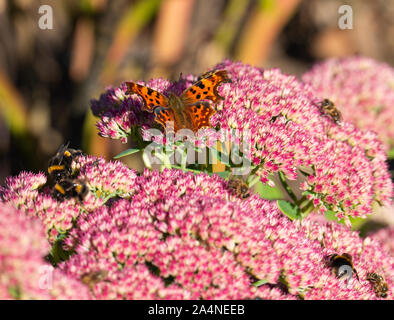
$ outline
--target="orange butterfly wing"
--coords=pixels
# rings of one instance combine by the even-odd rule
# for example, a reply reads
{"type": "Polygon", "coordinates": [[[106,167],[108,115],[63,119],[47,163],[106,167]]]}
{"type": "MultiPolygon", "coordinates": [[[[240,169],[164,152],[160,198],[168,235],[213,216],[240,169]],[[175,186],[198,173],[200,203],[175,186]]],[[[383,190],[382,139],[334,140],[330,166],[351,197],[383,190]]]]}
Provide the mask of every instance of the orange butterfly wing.
{"type": "Polygon", "coordinates": [[[167,122],[173,122],[174,128],[173,128],[175,132],[179,129],[176,123],[174,111],[170,108],[164,107],[158,107],[154,109],[155,117],[155,121],[162,125],[165,130],[170,129],[168,126],[167,122]]]}
{"type": "Polygon", "coordinates": [[[188,116],[191,122],[193,133],[197,131],[201,128],[207,127],[211,127],[210,120],[211,116],[215,114],[216,112],[210,105],[208,102],[201,101],[190,105],[186,105],[184,111],[188,116]]]}
{"type": "Polygon", "coordinates": [[[152,89],[145,86],[140,85],[133,82],[126,82],[125,84],[127,85],[128,89],[127,93],[132,94],[136,94],[140,96],[143,100],[144,102],[143,110],[150,111],[148,112],[152,112],[154,111],[154,107],[159,106],[167,107],[168,103],[168,99],[162,94],[157,91],[152,89]]]}
{"type": "Polygon", "coordinates": [[[228,77],[226,70],[217,70],[210,72],[206,73],[199,77],[199,80],[190,87],[183,92],[181,98],[185,105],[190,105],[199,101],[207,99],[212,101],[215,103],[223,99],[219,94],[217,89],[220,84],[226,82],[232,82],[228,77]]]}

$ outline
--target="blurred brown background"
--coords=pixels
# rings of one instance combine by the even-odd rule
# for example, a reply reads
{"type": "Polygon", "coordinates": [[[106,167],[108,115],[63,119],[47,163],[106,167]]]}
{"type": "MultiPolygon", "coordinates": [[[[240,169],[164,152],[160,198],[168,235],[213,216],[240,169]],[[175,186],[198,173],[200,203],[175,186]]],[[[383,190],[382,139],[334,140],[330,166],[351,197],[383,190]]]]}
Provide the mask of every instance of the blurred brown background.
{"type": "Polygon", "coordinates": [[[200,74],[224,58],[230,58],[266,68],[279,67],[285,72],[300,76],[316,61],[330,57],[360,54],[394,65],[394,0],[368,0],[341,1],[333,0],[80,0],[54,0],[50,1],[26,0],[0,1],[0,184],[5,177],[23,170],[45,170],[48,160],[63,142],[70,141],[72,147],[83,148],[86,152],[110,158],[127,147],[118,142],[98,137],[89,108],[89,100],[96,97],[109,85],[117,86],[121,81],[144,79],[160,76],[176,80],[181,72],[200,74]],[[351,5],[353,12],[353,30],[341,30],[338,26],[340,5],[351,5]],[[53,10],[53,29],[43,30],[39,28],[40,5],[50,5],[53,10]]]}

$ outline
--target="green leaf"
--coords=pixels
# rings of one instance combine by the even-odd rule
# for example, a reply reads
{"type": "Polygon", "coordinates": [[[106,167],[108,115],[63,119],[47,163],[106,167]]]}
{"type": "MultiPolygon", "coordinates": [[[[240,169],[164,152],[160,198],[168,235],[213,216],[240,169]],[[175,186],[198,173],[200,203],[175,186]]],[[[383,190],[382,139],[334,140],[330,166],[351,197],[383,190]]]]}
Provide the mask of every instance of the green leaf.
{"type": "Polygon", "coordinates": [[[283,199],[284,197],[283,193],[282,192],[279,187],[272,187],[267,184],[265,184],[260,181],[258,181],[255,185],[255,192],[259,194],[261,198],[269,200],[274,200],[283,199]]]}
{"type": "Polygon", "coordinates": [[[253,282],[253,286],[258,287],[267,283],[269,282],[265,279],[261,279],[263,280],[259,280],[254,283],[253,282]]]}
{"type": "Polygon", "coordinates": [[[230,176],[230,172],[228,171],[225,171],[221,172],[215,172],[212,174],[216,174],[218,175],[224,179],[226,179],[230,176]]]}
{"type": "Polygon", "coordinates": [[[132,149],[128,149],[115,156],[114,159],[118,159],[122,157],[130,155],[140,151],[140,149],[138,149],[130,148],[132,149]]]}
{"type": "Polygon", "coordinates": [[[299,219],[301,216],[299,208],[295,205],[294,205],[287,201],[283,200],[277,200],[277,203],[280,210],[287,216],[292,220],[299,219]]]}
{"type": "Polygon", "coordinates": [[[21,291],[19,287],[19,286],[14,285],[16,286],[10,286],[8,289],[9,294],[10,294],[13,299],[17,300],[21,298],[21,291]]]}
{"type": "Polygon", "coordinates": [[[67,260],[69,256],[69,253],[64,250],[63,247],[63,241],[66,236],[66,233],[62,233],[57,236],[57,237],[50,251],[49,256],[50,261],[53,265],[57,265],[59,262],[67,260]]]}
{"type": "Polygon", "coordinates": [[[326,210],[324,214],[326,219],[329,221],[334,221],[338,223],[339,223],[339,221],[337,217],[336,216],[335,212],[330,210],[326,210]]]}
{"type": "Polygon", "coordinates": [[[198,174],[203,173],[203,171],[196,170],[187,168],[183,168],[180,166],[176,165],[172,165],[171,168],[178,169],[184,171],[192,172],[198,174]]]}
{"type": "MultiPolygon", "coordinates": [[[[363,218],[359,217],[353,217],[349,216],[349,219],[352,225],[352,229],[354,230],[358,230],[366,223],[368,219],[363,218]]],[[[325,218],[329,221],[333,221],[340,224],[345,224],[344,219],[338,219],[336,216],[335,212],[331,211],[332,210],[327,210],[325,213],[325,218]]]]}
{"type": "Polygon", "coordinates": [[[118,194],[115,190],[115,192],[109,194],[104,198],[103,203],[104,204],[110,199],[119,195],[118,194]]]}
{"type": "Polygon", "coordinates": [[[389,150],[387,156],[389,159],[394,159],[394,148],[393,148],[389,150]]]}
{"type": "Polygon", "coordinates": [[[352,229],[355,230],[360,230],[363,225],[368,221],[368,218],[354,217],[349,217],[349,219],[352,225],[352,229]]]}

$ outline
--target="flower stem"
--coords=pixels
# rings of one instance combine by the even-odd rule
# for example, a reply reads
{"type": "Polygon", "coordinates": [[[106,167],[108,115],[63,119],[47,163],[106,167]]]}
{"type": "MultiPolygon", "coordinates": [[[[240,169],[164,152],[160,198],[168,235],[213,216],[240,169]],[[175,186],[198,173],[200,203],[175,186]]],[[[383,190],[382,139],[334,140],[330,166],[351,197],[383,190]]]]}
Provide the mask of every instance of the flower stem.
{"type": "Polygon", "coordinates": [[[285,176],[282,172],[279,171],[278,175],[281,183],[283,187],[286,191],[288,195],[293,201],[294,204],[298,204],[297,198],[296,196],[289,186],[286,181],[285,176]]]}
{"type": "Polygon", "coordinates": [[[248,185],[250,187],[254,186],[260,179],[260,178],[261,177],[257,176],[253,178],[248,185]]]}

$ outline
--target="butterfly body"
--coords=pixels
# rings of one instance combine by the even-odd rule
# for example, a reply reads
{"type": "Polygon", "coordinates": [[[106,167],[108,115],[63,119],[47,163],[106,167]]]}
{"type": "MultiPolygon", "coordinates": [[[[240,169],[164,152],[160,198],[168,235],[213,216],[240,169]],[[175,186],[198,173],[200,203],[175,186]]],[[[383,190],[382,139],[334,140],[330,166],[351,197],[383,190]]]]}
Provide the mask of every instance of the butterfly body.
{"type": "Polygon", "coordinates": [[[190,115],[185,112],[185,105],[181,98],[172,93],[170,93],[168,99],[168,104],[167,108],[171,110],[173,114],[173,119],[169,119],[174,121],[175,131],[185,128],[190,127],[191,123],[191,119],[190,115]]]}
{"type": "Polygon", "coordinates": [[[204,127],[210,127],[210,117],[216,112],[207,101],[202,100],[209,100],[215,103],[223,99],[219,94],[217,88],[221,83],[230,81],[225,70],[219,70],[204,74],[191,86],[184,91],[180,96],[170,93],[166,96],[159,92],[148,87],[131,82],[125,82],[128,89],[128,93],[139,95],[144,102],[143,110],[155,113],[155,121],[162,125],[166,130],[169,123],[173,123],[175,132],[181,129],[190,129],[195,132],[204,127]]]}

